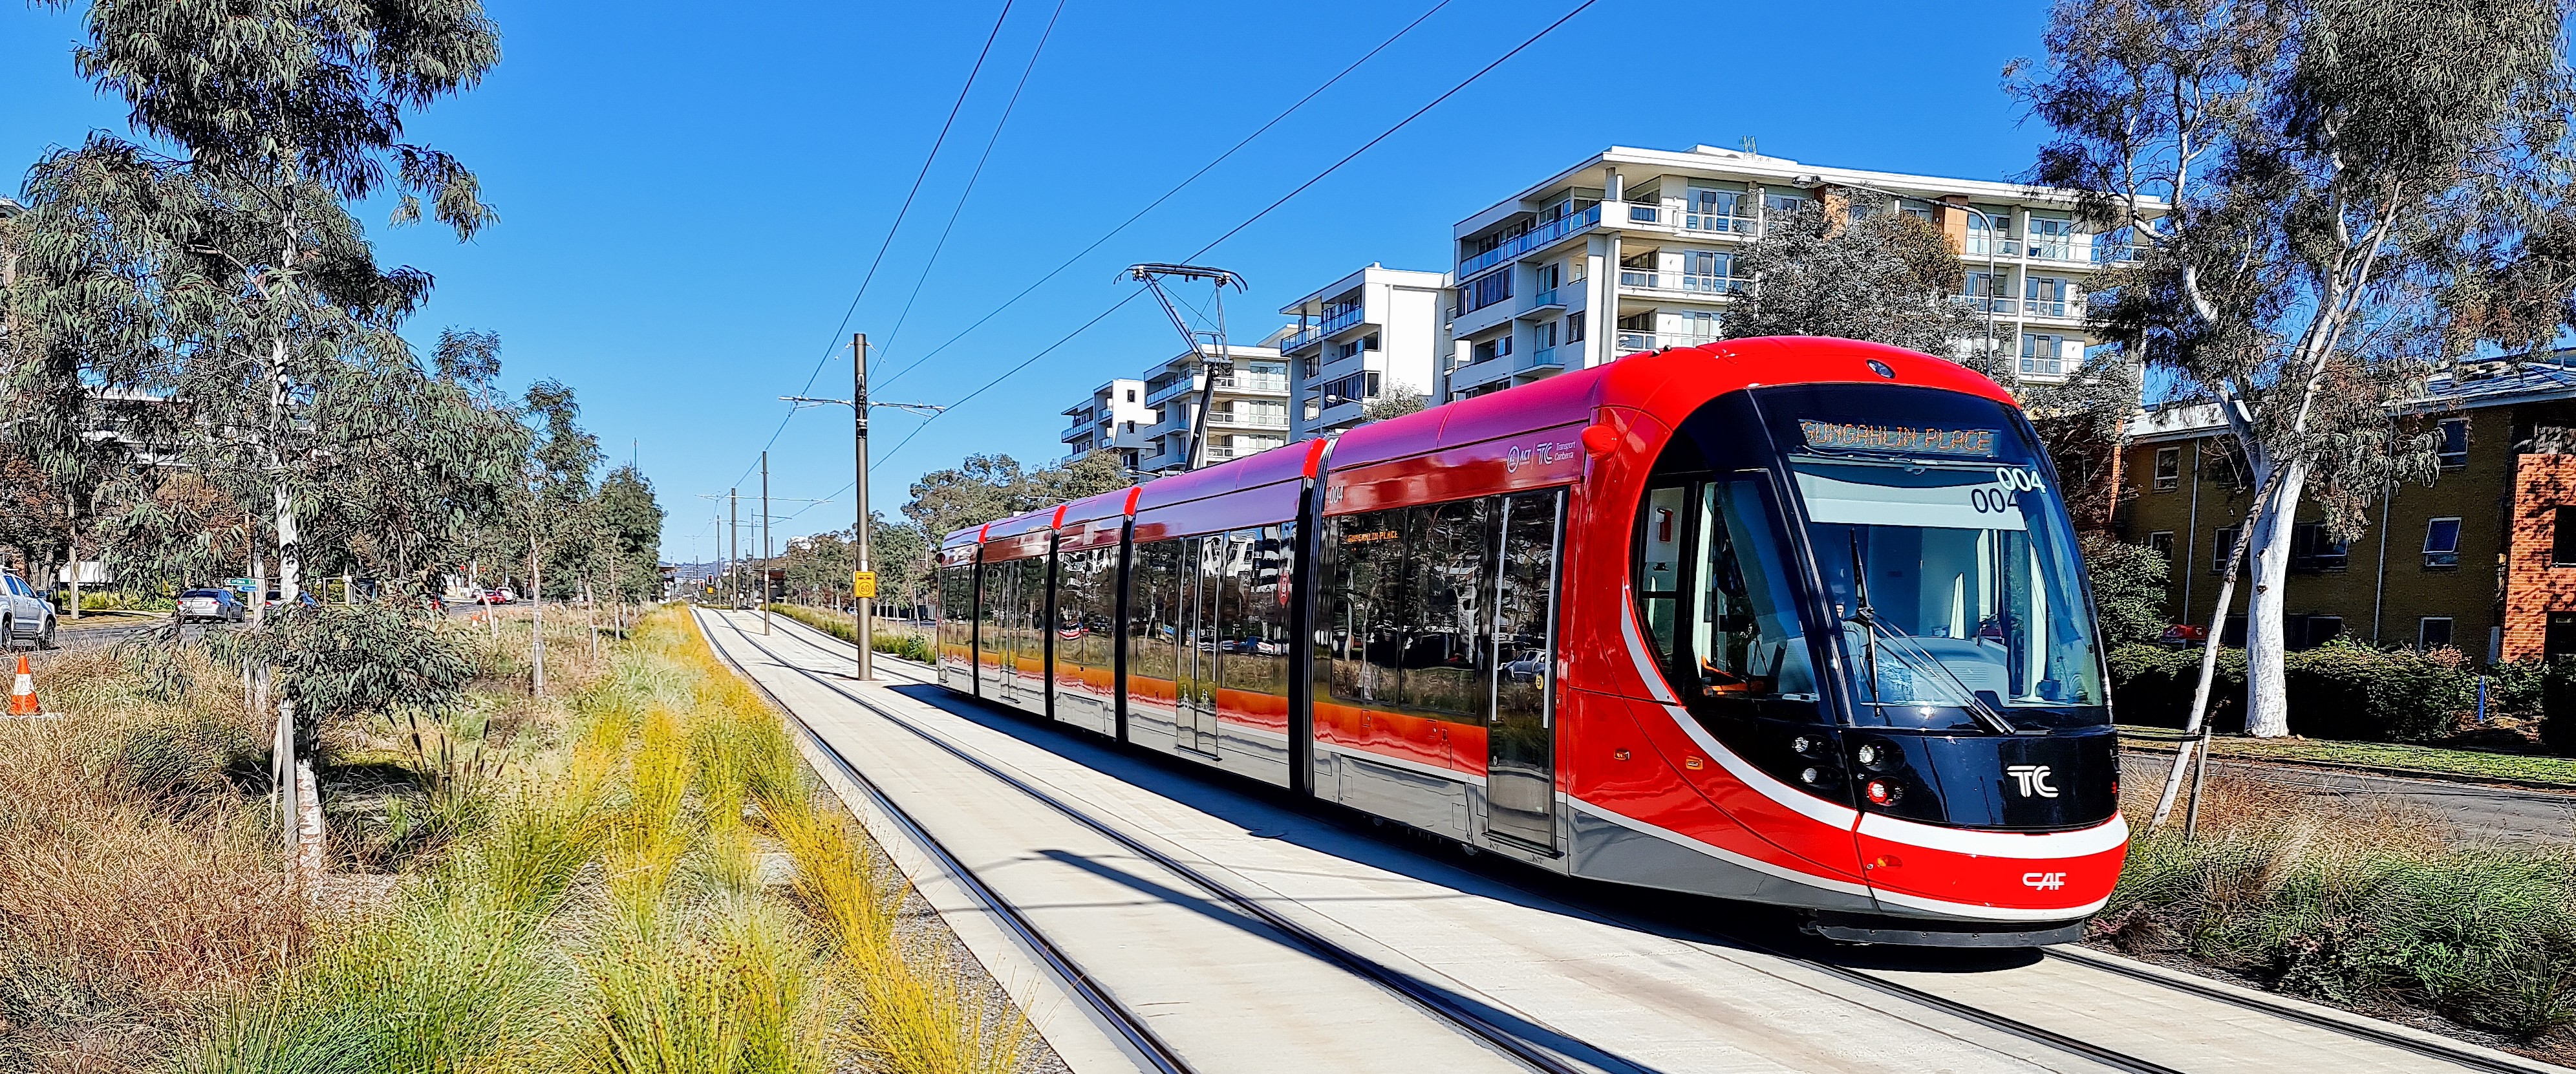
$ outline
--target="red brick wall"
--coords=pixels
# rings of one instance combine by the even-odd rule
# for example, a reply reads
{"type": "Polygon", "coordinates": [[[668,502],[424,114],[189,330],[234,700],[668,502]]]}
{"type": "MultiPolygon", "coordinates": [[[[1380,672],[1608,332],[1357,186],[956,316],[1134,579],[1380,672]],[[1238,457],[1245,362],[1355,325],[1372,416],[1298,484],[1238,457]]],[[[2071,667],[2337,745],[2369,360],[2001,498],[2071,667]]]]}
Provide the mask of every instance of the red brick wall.
{"type": "Polygon", "coordinates": [[[2558,568],[2552,566],[2556,508],[2576,505],[2576,455],[2520,454],[2516,461],[2508,546],[2506,552],[2502,658],[2512,660],[2542,655],[2547,614],[2552,611],[2576,611],[2576,567],[2558,568]]]}

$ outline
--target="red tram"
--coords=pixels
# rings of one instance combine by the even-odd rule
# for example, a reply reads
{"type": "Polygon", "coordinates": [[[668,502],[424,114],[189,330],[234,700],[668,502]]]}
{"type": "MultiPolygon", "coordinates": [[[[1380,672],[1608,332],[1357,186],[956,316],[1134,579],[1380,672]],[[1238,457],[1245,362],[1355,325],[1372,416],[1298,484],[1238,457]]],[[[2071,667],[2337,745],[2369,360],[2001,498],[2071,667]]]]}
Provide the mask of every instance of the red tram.
{"type": "Polygon", "coordinates": [[[2128,834],[2117,809],[2118,756],[2088,590],[2053,471],[2007,392],[1956,363],[1893,348],[1831,339],[1775,337],[1642,355],[949,535],[939,553],[941,684],[1027,712],[1351,807],[1568,875],[1804,908],[1810,930],[1836,939],[1921,944],[2024,944],[2072,940],[2113,890],[2128,834]]]}

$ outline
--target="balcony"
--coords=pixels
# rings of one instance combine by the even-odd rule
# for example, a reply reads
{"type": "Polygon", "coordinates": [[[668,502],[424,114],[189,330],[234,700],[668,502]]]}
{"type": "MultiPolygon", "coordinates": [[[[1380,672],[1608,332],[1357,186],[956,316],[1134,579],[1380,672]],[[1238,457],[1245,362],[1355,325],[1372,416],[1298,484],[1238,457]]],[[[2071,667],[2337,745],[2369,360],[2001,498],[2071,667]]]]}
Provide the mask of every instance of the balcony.
{"type": "Polygon", "coordinates": [[[2029,316],[2055,318],[2082,318],[2085,314],[2085,304],[2081,298],[2068,299],[2025,299],[2022,304],[2022,312],[2029,316]]]}
{"type": "Polygon", "coordinates": [[[1551,287],[1537,292],[1531,296],[1528,304],[1522,309],[1524,313],[1553,309],[1562,309],[1566,304],[1560,293],[1561,287],[1551,287]]]}
{"type": "Polygon", "coordinates": [[[1996,238],[1981,234],[1971,233],[1966,240],[1964,256],[1975,257],[2020,257],[2020,242],[2009,238],[1996,238]]]}
{"type": "Polygon", "coordinates": [[[1956,295],[1950,297],[1953,303],[1973,313],[2011,316],[2015,312],[2017,300],[1998,296],[1956,295]]]}
{"type": "Polygon", "coordinates": [[[1289,388],[1289,377],[1285,374],[1261,374],[1237,373],[1230,376],[1219,376],[1216,386],[1218,390],[1242,393],[1265,392],[1286,393],[1289,388]]]}
{"type": "Polygon", "coordinates": [[[1281,343],[1279,348],[1283,355],[1317,344],[1321,341],[1325,333],[1323,329],[1316,327],[1306,327],[1289,337],[1281,343]]]}
{"type": "Polygon", "coordinates": [[[1627,203],[1625,217],[1626,222],[1633,224],[1660,225],[1664,223],[1663,207],[1659,204],[1639,203],[1627,203]]]}
{"type": "Polygon", "coordinates": [[[1537,348],[1517,356],[1514,365],[1514,372],[1521,372],[1535,370],[1560,370],[1564,368],[1562,351],[1568,348],[1550,347],[1537,348]]]}
{"type": "Polygon", "coordinates": [[[1284,409],[1274,416],[1257,412],[1241,411],[1220,408],[1211,410],[1209,417],[1209,427],[1249,428],[1254,429],[1285,429],[1290,426],[1284,409]]]}
{"type": "Polygon", "coordinates": [[[1197,388],[1197,378],[1193,376],[1175,378],[1168,381],[1149,382],[1145,399],[1146,406],[1157,406],[1178,396],[1192,392],[1197,388]]]}
{"type": "Polygon", "coordinates": [[[1364,323],[1364,308],[1356,304],[1329,315],[1321,324],[1321,333],[1326,336],[1334,334],[1354,326],[1364,323]]]}
{"type": "Polygon", "coordinates": [[[2120,266],[2138,265],[2144,261],[2147,250],[2143,245],[2097,243],[2092,249],[2092,260],[2097,265],[2120,266]]]}
{"type": "Polygon", "coordinates": [[[2034,260],[2059,261],[2090,261],[2089,244],[2080,244],[2071,236],[2044,236],[2029,242],[2027,255],[2034,260]]]}
{"type": "Polygon", "coordinates": [[[1457,276],[1462,280],[1510,259],[1543,247],[1575,233],[1599,225],[1602,206],[1596,204],[1579,212],[1540,223],[1528,231],[1505,240],[1494,248],[1461,260],[1457,276]]]}

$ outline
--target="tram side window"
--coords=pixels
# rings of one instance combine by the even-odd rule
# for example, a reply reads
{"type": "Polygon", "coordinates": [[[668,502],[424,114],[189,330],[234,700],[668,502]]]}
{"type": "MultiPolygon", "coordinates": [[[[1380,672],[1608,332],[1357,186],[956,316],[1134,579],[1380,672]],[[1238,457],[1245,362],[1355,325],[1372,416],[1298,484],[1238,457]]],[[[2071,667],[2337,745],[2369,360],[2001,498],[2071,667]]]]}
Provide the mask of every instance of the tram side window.
{"type": "Polygon", "coordinates": [[[1493,500],[1473,500],[1345,516],[1334,521],[1332,576],[1326,581],[1325,606],[1329,693],[1340,700],[1456,718],[1481,719],[1494,666],[1489,621],[1492,578],[1486,567],[1494,537],[1489,522],[1493,500]]]}
{"type": "Polygon", "coordinates": [[[1364,704],[1393,705],[1399,701],[1407,599],[1404,528],[1408,511],[1397,509],[1344,516],[1330,523],[1333,548],[1325,620],[1319,632],[1325,642],[1329,692],[1337,699],[1364,704]]]}
{"type": "Polygon", "coordinates": [[[1559,493],[1546,492],[1510,496],[1503,506],[1501,552],[1495,602],[1494,646],[1501,673],[1494,677],[1496,719],[1517,715],[1546,716],[1548,685],[1554,671],[1552,630],[1559,493]]]}
{"type": "Polygon", "coordinates": [[[1167,692],[1175,674],[1177,579],[1181,541],[1169,540],[1135,545],[1130,580],[1130,611],[1126,626],[1130,680],[1163,683],[1162,692],[1167,692]]]}
{"type": "Polygon", "coordinates": [[[980,628],[979,657],[989,662],[1001,661],[1010,648],[1010,614],[1007,609],[1012,600],[1011,585],[1016,576],[1013,563],[990,563],[983,566],[980,590],[980,605],[977,612],[980,628]]]}
{"type": "Polygon", "coordinates": [[[1109,663],[1104,630],[1107,621],[1108,581],[1103,570],[1105,549],[1088,549],[1060,553],[1057,568],[1056,614],[1054,627],[1057,665],[1063,673],[1080,677],[1087,669],[1095,679],[1105,675],[1109,663]]]}
{"type": "Polygon", "coordinates": [[[1778,697],[1811,701],[1816,689],[1809,654],[1780,549],[1775,545],[1769,521],[1773,516],[1760,481],[1711,482],[1702,487],[1694,563],[1702,565],[1702,591],[1693,625],[1691,650],[1698,658],[1702,697],[1717,699],[1778,697]]]}
{"type": "Polygon", "coordinates": [[[1225,689],[1285,697],[1288,685],[1290,538],[1294,526],[1270,526],[1206,538],[1212,544],[1224,541],[1223,576],[1218,588],[1218,679],[1225,689]]]}
{"type": "Polygon", "coordinates": [[[1492,539],[1487,522],[1489,501],[1478,499],[1410,509],[1417,517],[1416,538],[1405,543],[1419,600],[1408,620],[1403,701],[1412,708],[1462,715],[1481,715],[1491,667],[1485,623],[1488,600],[1485,565],[1492,539]]]}
{"type": "Polygon", "coordinates": [[[1669,667],[1674,656],[1681,595],[1680,560],[1686,489],[1677,486],[1650,490],[1640,522],[1642,530],[1638,544],[1641,552],[1637,598],[1660,662],[1669,667]]]}
{"type": "Polygon", "coordinates": [[[971,645],[974,614],[973,587],[975,566],[970,563],[940,568],[939,604],[937,611],[942,646],[951,649],[962,659],[971,645]]]}

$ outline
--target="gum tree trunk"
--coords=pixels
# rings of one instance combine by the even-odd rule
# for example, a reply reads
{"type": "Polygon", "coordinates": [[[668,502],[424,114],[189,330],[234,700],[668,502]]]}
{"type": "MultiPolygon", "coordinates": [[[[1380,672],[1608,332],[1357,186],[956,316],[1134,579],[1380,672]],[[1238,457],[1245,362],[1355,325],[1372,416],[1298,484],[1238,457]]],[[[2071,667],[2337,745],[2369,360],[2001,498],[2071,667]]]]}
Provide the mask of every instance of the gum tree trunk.
{"type": "Polygon", "coordinates": [[[2248,699],[2247,734],[2259,738],[2281,737],[2289,734],[2284,659],[2286,650],[2283,617],[2295,505],[2299,502],[2307,467],[2303,461],[2294,460],[2280,466],[2264,487],[2272,494],[2258,499],[2259,508],[2252,523],[2249,565],[2253,587],[2248,609],[2247,651],[2248,699]]]}

